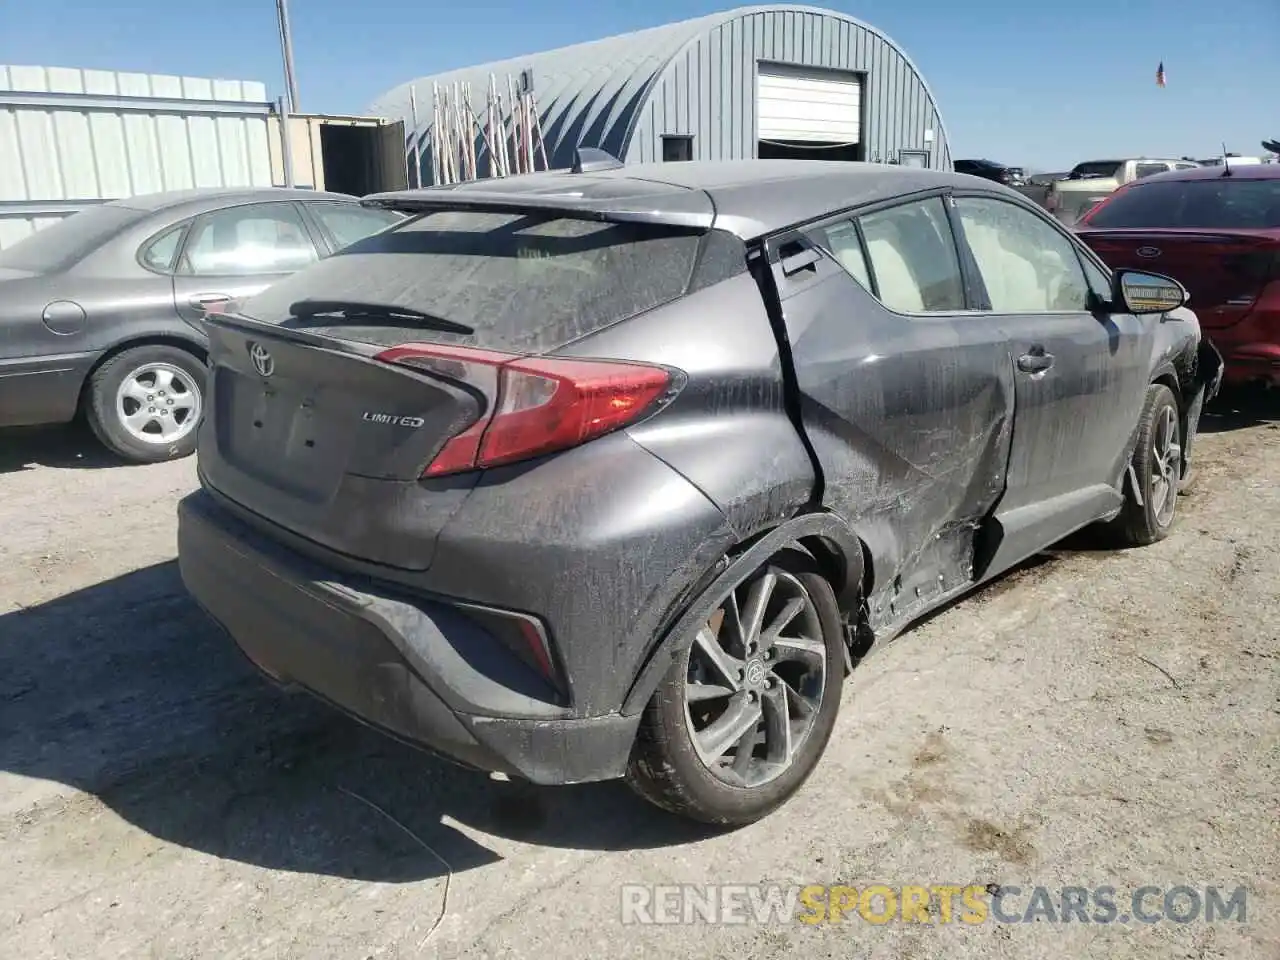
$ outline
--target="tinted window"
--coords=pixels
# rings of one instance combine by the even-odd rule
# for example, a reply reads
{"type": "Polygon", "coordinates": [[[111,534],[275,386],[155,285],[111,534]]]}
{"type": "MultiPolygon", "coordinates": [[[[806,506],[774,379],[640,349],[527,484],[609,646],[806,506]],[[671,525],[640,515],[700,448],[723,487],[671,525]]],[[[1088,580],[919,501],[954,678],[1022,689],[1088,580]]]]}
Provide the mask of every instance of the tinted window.
{"type": "Polygon", "coordinates": [[[124,228],[142,219],[147,213],[124,207],[109,205],[100,205],[89,208],[42,229],[0,252],[0,267],[39,273],[53,272],[67,268],[89,254],[124,228]]]}
{"type": "Polygon", "coordinates": [[[1171,168],[1165,163],[1139,163],[1135,165],[1135,179],[1139,179],[1166,172],[1171,168]]]}
{"type": "Polygon", "coordinates": [[[906,313],[959,311],[966,309],[963,283],[956,251],[943,203],[938,197],[906,204],[863,216],[859,221],[866,240],[866,254],[874,276],[879,299],[891,309],[906,313]]]}
{"type": "Polygon", "coordinates": [[[400,221],[402,217],[394,212],[365,208],[353,203],[327,202],[308,202],[308,206],[330,233],[339,249],[347,246],[400,221]]]}
{"type": "Polygon", "coordinates": [[[993,311],[1004,313],[1025,313],[1087,310],[1088,306],[1088,285],[1076,249],[1070,240],[1034,213],[1000,200],[984,198],[958,198],[955,205],[967,240],[987,290],[993,311]]]}
{"type": "Polygon", "coordinates": [[[1121,161],[1094,161],[1079,164],[1073,168],[1069,175],[1070,179],[1097,178],[1115,177],[1123,165],[1121,161]]]}
{"type": "Polygon", "coordinates": [[[1108,228],[1280,229],[1280,178],[1251,180],[1224,177],[1211,179],[1161,181],[1137,185],[1117,194],[1093,212],[1087,223],[1088,227],[1108,228]]]}
{"type": "Polygon", "coordinates": [[[265,203],[229,208],[198,217],[195,221],[184,252],[181,272],[198,276],[243,276],[292,272],[316,260],[317,253],[298,212],[291,203],[265,203]]]}
{"type": "Polygon", "coordinates": [[[615,224],[565,218],[441,210],[415,219],[357,243],[308,270],[283,280],[245,303],[243,312],[271,323],[287,320],[290,304],[306,298],[372,302],[410,308],[473,327],[475,334],[462,337],[432,332],[431,337],[501,349],[546,350],[681,296],[688,286],[698,257],[701,235],[695,232],[637,224],[615,224]]]}
{"type": "Polygon", "coordinates": [[[827,251],[869,292],[873,290],[864,250],[855,225],[851,219],[810,231],[808,235],[814,242],[827,251]]]}
{"type": "Polygon", "coordinates": [[[187,224],[183,223],[166,231],[145,245],[140,253],[140,259],[144,265],[153,270],[163,273],[170,273],[174,267],[174,261],[182,234],[187,224]]]}

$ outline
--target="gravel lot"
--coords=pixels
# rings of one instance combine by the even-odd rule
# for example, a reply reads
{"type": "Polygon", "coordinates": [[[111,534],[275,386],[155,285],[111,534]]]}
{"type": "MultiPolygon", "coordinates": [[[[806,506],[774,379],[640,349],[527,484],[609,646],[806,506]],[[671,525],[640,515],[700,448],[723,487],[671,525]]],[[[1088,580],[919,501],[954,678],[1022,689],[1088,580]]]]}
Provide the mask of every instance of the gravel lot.
{"type": "Polygon", "coordinates": [[[192,461],[149,467],[112,466],[77,432],[0,437],[0,864],[0,956],[33,960],[49,957],[631,957],[1138,958],[1280,958],[1280,424],[1237,413],[1210,417],[1201,449],[1202,474],[1171,539],[1143,551],[1107,553],[1082,537],[933,618],[866,661],[847,685],[845,710],[822,767],[782,814],[731,835],[702,833],[649,810],[618,784],[551,791],[494,782],[405,749],[299,696],[286,696],[259,679],[186,598],[174,565],[174,501],[195,483],[192,461]],[[1249,887],[1247,923],[870,925],[854,916],[839,925],[621,926],[620,884],[754,882],[782,883],[1075,885],[1249,887]]]}

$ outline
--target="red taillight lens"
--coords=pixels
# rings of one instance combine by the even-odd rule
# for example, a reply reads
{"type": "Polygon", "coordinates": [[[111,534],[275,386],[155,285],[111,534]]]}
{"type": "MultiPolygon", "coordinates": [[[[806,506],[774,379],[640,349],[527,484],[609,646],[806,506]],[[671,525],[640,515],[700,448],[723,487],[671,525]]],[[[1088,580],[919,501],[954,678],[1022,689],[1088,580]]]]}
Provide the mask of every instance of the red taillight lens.
{"type": "Polygon", "coordinates": [[[506,464],[573,447],[627,425],[646,413],[670,393],[673,381],[670,372],[660,367],[615,361],[520,357],[493,351],[425,344],[407,344],[379,353],[378,360],[420,367],[474,382],[476,378],[465,375],[465,367],[474,363],[497,371],[497,401],[487,415],[447,442],[423,473],[430,477],[506,464]]]}

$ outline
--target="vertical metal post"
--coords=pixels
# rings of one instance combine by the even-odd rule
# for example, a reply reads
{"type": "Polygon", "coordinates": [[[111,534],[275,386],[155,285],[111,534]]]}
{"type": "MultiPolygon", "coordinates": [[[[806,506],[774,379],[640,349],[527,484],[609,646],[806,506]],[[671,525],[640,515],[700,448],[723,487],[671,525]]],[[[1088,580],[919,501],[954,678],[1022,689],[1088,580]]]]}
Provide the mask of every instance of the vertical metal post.
{"type": "Polygon", "coordinates": [[[421,165],[419,131],[419,119],[415,88],[411,85],[409,90],[411,119],[412,126],[406,159],[407,168],[407,185],[411,188],[421,188],[421,165]]]}
{"type": "Polygon", "coordinates": [[[278,111],[281,135],[281,150],[282,164],[284,168],[284,185],[289,188],[293,188],[295,183],[291,137],[291,114],[286,104],[286,98],[282,96],[278,101],[278,111]]]}
{"type": "Polygon", "coordinates": [[[287,4],[287,0],[277,0],[277,6],[278,22],[286,85],[289,103],[289,113],[297,113],[300,109],[300,104],[294,63],[294,59],[287,4]]]}

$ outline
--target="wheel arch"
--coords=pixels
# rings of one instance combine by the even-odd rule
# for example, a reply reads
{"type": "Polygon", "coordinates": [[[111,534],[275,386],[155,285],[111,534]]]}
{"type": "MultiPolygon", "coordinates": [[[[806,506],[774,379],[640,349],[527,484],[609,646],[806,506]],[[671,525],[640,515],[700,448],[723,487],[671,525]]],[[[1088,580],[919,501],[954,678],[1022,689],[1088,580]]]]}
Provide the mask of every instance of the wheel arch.
{"type": "Polygon", "coordinates": [[[855,627],[862,613],[863,588],[868,571],[866,546],[845,522],[832,513],[818,511],[799,515],[757,532],[728,550],[696,584],[675,615],[664,621],[666,626],[646,657],[624,700],[621,712],[625,715],[640,714],[695,624],[709,617],[732,588],[745,576],[781,549],[798,546],[814,558],[824,576],[830,581],[841,611],[855,627]]]}
{"type": "Polygon", "coordinates": [[[202,363],[207,363],[208,355],[207,348],[194,338],[189,338],[175,334],[155,334],[123,340],[104,350],[86,371],[80,389],[77,404],[77,413],[83,414],[94,375],[108,362],[128,350],[146,346],[168,346],[183,350],[196,358],[202,363]]]}

